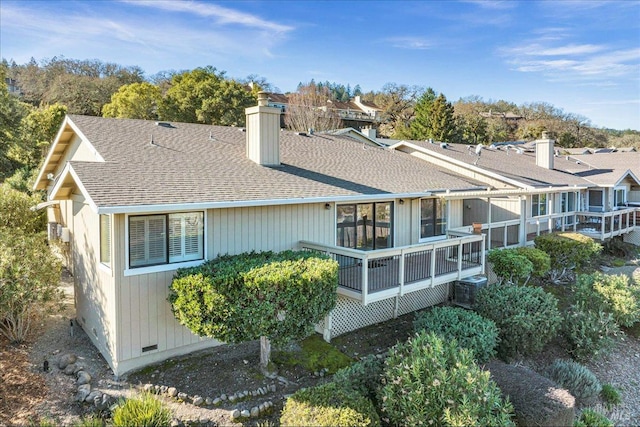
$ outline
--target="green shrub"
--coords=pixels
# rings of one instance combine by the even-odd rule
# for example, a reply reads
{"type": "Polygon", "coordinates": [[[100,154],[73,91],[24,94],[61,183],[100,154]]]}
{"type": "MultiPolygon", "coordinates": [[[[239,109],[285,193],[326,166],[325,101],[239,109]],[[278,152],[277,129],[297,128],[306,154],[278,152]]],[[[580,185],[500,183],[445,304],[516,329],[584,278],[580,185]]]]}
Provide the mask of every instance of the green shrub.
{"type": "Polygon", "coordinates": [[[602,384],[601,396],[606,405],[609,410],[614,406],[621,404],[622,402],[621,396],[619,392],[615,387],[610,384],[602,384]]]}
{"type": "Polygon", "coordinates": [[[140,397],[131,399],[121,400],[117,408],[113,411],[112,420],[114,426],[119,427],[139,426],[144,427],[161,427],[169,425],[171,421],[172,415],[171,411],[163,406],[161,402],[149,393],[143,393],[140,397]]]}
{"type": "Polygon", "coordinates": [[[435,307],[417,315],[414,325],[416,333],[423,330],[434,332],[442,336],[445,340],[456,339],[460,347],[471,350],[477,362],[481,363],[495,357],[498,340],[498,329],[493,321],[485,318],[474,312],[456,307],[435,307]]]}
{"type": "Polygon", "coordinates": [[[587,308],[583,303],[580,302],[571,306],[569,310],[565,313],[562,328],[562,332],[566,340],[568,346],[567,350],[575,360],[585,360],[595,356],[605,354],[613,348],[615,342],[615,338],[620,332],[619,328],[612,315],[601,310],[587,308]]]}
{"type": "Polygon", "coordinates": [[[544,292],[543,288],[522,286],[506,286],[494,284],[480,289],[476,296],[476,308],[479,315],[494,321],[499,331],[498,355],[503,358],[513,357],[517,354],[526,355],[537,354],[551,340],[555,337],[561,322],[561,317],[557,307],[557,299],[552,295],[544,292]]]}
{"type": "Polygon", "coordinates": [[[581,269],[591,264],[594,259],[602,250],[602,246],[591,238],[578,233],[568,233],[556,233],[546,234],[538,236],[534,239],[535,247],[547,253],[550,257],[552,278],[560,280],[567,270],[572,271],[577,269],[581,269]]]}
{"type": "Polygon", "coordinates": [[[332,381],[344,388],[350,388],[356,391],[363,396],[367,397],[375,402],[376,397],[381,383],[381,378],[384,365],[384,361],[374,355],[369,355],[348,367],[341,369],[333,376],[332,381]]]}
{"type": "Polygon", "coordinates": [[[354,390],[342,387],[334,382],[330,382],[316,387],[300,389],[288,398],[282,411],[280,421],[281,426],[310,427],[338,427],[379,426],[380,422],[379,418],[371,401],[364,397],[354,390]]]}
{"type": "Polygon", "coordinates": [[[546,275],[549,271],[551,267],[551,260],[549,254],[537,248],[533,247],[519,247],[515,249],[517,254],[524,256],[531,262],[533,266],[533,270],[531,275],[535,277],[542,277],[546,275]]]}
{"type": "Polygon", "coordinates": [[[577,280],[575,296],[576,300],[584,302],[587,307],[594,310],[601,309],[611,313],[618,324],[622,326],[629,327],[640,321],[640,282],[630,279],[625,275],[609,275],[597,272],[592,274],[580,275],[577,280]]]}
{"type": "Polygon", "coordinates": [[[532,262],[525,256],[520,254],[514,249],[494,249],[488,252],[487,260],[492,264],[494,273],[499,277],[500,283],[505,282],[513,284],[521,283],[531,275],[534,267],[532,262]]]}
{"type": "Polygon", "coordinates": [[[30,209],[42,201],[39,195],[30,196],[12,188],[7,184],[0,184],[0,229],[19,231],[26,234],[37,233],[46,230],[46,219],[45,210],[34,211],[30,209]]]}
{"type": "Polygon", "coordinates": [[[598,379],[589,369],[577,362],[566,360],[556,359],[547,369],[548,377],[567,390],[577,399],[584,403],[592,401],[601,392],[602,387],[598,379]]]}
{"type": "Polygon", "coordinates": [[[104,420],[97,415],[93,414],[82,418],[77,422],[73,424],[73,427],[105,427],[106,424],[104,420]]]}
{"type": "Polygon", "coordinates": [[[455,340],[445,340],[436,334],[422,331],[405,342],[391,348],[385,361],[382,384],[378,401],[384,418],[388,418],[390,425],[438,425],[459,426],[474,425],[513,426],[512,416],[514,407],[508,402],[502,400],[500,391],[494,382],[490,380],[490,372],[481,370],[475,363],[472,354],[469,350],[459,348],[455,340]]]}
{"type": "Polygon", "coordinates": [[[579,418],[574,422],[574,427],[614,427],[614,423],[604,415],[592,409],[584,409],[579,418]]]}

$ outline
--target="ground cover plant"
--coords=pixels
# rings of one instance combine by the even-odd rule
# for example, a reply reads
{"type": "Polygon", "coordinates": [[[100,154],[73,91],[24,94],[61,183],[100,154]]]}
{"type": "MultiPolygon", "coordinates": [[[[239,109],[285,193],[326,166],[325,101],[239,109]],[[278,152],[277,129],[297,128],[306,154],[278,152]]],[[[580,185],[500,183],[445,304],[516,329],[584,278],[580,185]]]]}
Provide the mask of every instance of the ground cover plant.
{"type": "Polygon", "coordinates": [[[602,389],[602,385],[594,374],[590,370],[580,363],[570,360],[565,360],[557,359],[548,367],[547,372],[548,376],[559,385],[568,390],[575,398],[584,403],[589,403],[599,395],[602,389]]]}

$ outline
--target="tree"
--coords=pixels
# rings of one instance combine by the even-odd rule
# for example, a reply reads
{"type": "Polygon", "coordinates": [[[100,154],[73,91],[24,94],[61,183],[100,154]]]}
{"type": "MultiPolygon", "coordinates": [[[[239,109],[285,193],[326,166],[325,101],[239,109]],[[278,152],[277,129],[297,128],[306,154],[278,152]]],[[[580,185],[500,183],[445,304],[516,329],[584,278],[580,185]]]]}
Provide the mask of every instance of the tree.
{"type": "Polygon", "coordinates": [[[436,99],[436,93],[432,88],[428,88],[417,101],[415,108],[415,117],[410,127],[412,136],[416,139],[425,140],[429,138],[433,138],[432,130],[433,112],[433,106],[436,99]]]}
{"type": "Polygon", "coordinates": [[[269,362],[271,341],[278,345],[308,336],[313,329],[336,304],[337,273],[338,268],[337,262],[315,253],[286,251],[275,254],[271,252],[247,253],[234,256],[222,256],[206,262],[200,267],[178,270],[170,286],[169,300],[176,319],[198,336],[208,336],[227,343],[235,343],[261,339],[261,366],[266,369],[269,362]]]}
{"type": "Polygon", "coordinates": [[[331,94],[329,88],[325,86],[317,86],[313,81],[306,85],[299,85],[296,93],[288,94],[289,103],[285,115],[285,124],[290,129],[298,131],[306,131],[309,129],[320,131],[332,130],[341,127],[342,122],[338,114],[327,101],[331,99],[331,94]]]}
{"type": "Polygon", "coordinates": [[[377,93],[371,92],[363,95],[363,100],[372,102],[383,110],[381,114],[381,123],[378,129],[380,135],[400,139],[410,137],[409,129],[415,115],[414,108],[417,100],[425,90],[421,87],[415,86],[399,85],[395,83],[388,83],[383,86],[382,91],[377,93]]]}
{"type": "Polygon", "coordinates": [[[438,141],[449,142],[453,142],[456,134],[456,124],[454,118],[454,109],[451,103],[447,101],[445,96],[440,93],[437,97],[434,89],[428,88],[418,101],[415,108],[416,115],[414,120],[411,125],[411,133],[415,139],[427,139],[431,138],[438,141]]]}
{"type": "Polygon", "coordinates": [[[44,230],[46,225],[46,219],[42,211],[31,210],[31,208],[41,201],[38,196],[30,196],[22,192],[12,189],[5,183],[0,186],[0,230],[17,230],[24,234],[31,234],[38,233],[44,230]]]}
{"type": "Polygon", "coordinates": [[[116,93],[111,96],[111,102],[103,106],[102,113],[104,117],[125,118],[135,119],[154,120],[158,119],[158,106],[162,98],[160,89],[151,83],[143,82],[121,86],[116,93]]]}
{"type": "Polygon", "coordinates": [[[224,72],[219,72],[214,68],[210,66],[177,74],[172,77],[171,85],[159,107],[159,115],[162,120],[210,124],[226,126],[245,126],[245,109],[256,104],[256,98],[241,84],[235,81],[226,79],[224,72]]]}

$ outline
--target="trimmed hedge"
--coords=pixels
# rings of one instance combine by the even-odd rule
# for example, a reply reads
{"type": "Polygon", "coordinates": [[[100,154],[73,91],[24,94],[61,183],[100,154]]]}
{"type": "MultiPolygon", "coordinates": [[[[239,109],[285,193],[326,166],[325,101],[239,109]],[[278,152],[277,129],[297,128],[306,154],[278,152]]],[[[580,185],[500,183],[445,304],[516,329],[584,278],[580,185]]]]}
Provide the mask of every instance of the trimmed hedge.
{"type": "Polygon", "coordinates": [[[405,342],[391,348],[385,362],[383,377],[383,385],[380,391],[379,399],[382,416],[388,419],[390,424],[399,426],[430,425],[461,426],[474,425],[513,426],[513,407],[509,402],[502,399],[500,390],[490,378],[489,372],[482,371],[474,362],[472,354],[469,350],[460,348],[455,340],[445,340],[436,334],[423,331],[405,342]]]}
{"type": "Polygon", "coordinates": [[[417,315],[414,324],[415,331],[419,332],[423,330],[437,333],[442,336],[444,340],[456,339],[460,347],[471,350],[477,362],[481,363],[495,357],[497,345],[499,341],[499,332],[494,321],[485,318],[474,312],[457,307],[435,307],[417,315]]]}
{"type": "Polygon", "coordinates": [[[538,236],[534,239],[535,247],[547,253],[550,257],[552,269],[556,269],[565,268],[571,270],[583,268],[590,264],[594,258],[602,251],[602,246],[589,237],[578,233],[555,233],[545,234],[538,236]]]}
{"type": "Polygon", "coordinates": [[[342,387],[334,382],[330,382],[316,387],[300,389],[288,398],[282,411],[280,421],[280,426],[305,427],[368,427],[380,425],[380,420],[372,402],[352,389],[342,387]]]}
{"type": "Polygon", "coordinates": [[[235,343],[253,340],[266,336],[277,345],[308,336],[313,330],[313,325],[319,322],[336,304],[338,263],[325,256],[312,252],[285,251],[278,253],[269,252],[249,253],[232,256],[222,256],[197,267],[177,270],[170,287],[169,301],[176,319],[183,325],[199,336],[209,336],[228,343],[235,343]]]}
{"type": "Polygon", "coordinates": [[[370,355],[354,363],[350,366],[342,369],[334,374],[332,381],[344,388],[349,388],[354,390],[363,396],[368,398],[375,402],[376,397],[381,384],[381,379],[384,365],[384,361],[374,355],[370,355]]]}
{"type": "Polygon", "coordinates": [[[498,328],[500,339],[498,346],[498,355],[503,358],[513,357],[517,354],[526,355],[537,354],[551,340],[555,337],[562,319],[557,306],[558,300],[552,295],[547,293],[540,287],[517,286],[492,284],[479,290],[476,296],[476,309],[481,316],[493,320],[498,328]]]}
{"type": "Polygon", "coordinates": [[[488,252],[487,260],[492,264],[494,273],[499,277],[500,283],[505,282],[511,284],[517,284],[522,282],[532,274],[534,266],[532,262],[524,255],[520,254],[514,249],[494,249],[488,252]]]}

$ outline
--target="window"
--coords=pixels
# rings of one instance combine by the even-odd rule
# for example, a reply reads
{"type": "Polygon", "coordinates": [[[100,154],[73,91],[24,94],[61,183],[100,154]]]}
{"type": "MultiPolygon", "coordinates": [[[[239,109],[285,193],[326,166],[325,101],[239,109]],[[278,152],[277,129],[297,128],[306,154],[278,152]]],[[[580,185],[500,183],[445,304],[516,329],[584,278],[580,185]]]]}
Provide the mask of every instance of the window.
{"type": "Polygon", "coordinates": [[[532,197],[532,209],[531,213],[532,217],[547,215],[547,194],[533,194],[532,197]]]}
{"type": "Polygon", "coordinates": [[[625,207],[626,205],[626,189],[622,188],[616,188],[614,191],[614,206],[617,207],[625,207]]]}
{"type": "Polygon", "coordinates": [[[204,229],[203,212],[183,213],[140,216],[133,216],[129,218],[129,266],[133,268],[171,263],[199,260],[204,258],[204,229]]]}
{"type": "Polygon", "coordinates": [[[576,192],[562,192],[561,195],[561,213],[571,212],[575,211],[577,204],[578,196],[576,192]]]}
{"type": "Polygon", "coordinates": [[[111,236],[111,219],[109,215],[100,214],[100,262],[110,267],[111,236]]]}
{"type": "Polygon", "coordinates": [[[589,211],[604,211],[603,196],[603,190],[589,190],[588,195],[589,211]]]}
{"type": "Polygon", "coordinates": [[[381,202],[379,203],[371,203],[340,205],[337,206],[337,244],[339,246],[363,250],[373,250],[393,247],[393,238],[392,234],[393,226],[393,202],[381,202]]]}
{"type": "Polygon", "coordinates": [[[440,199],[422,199],[420,202],[420,238],[423,239],[445,235],[446,233],[446,202],[440,199]]]}

